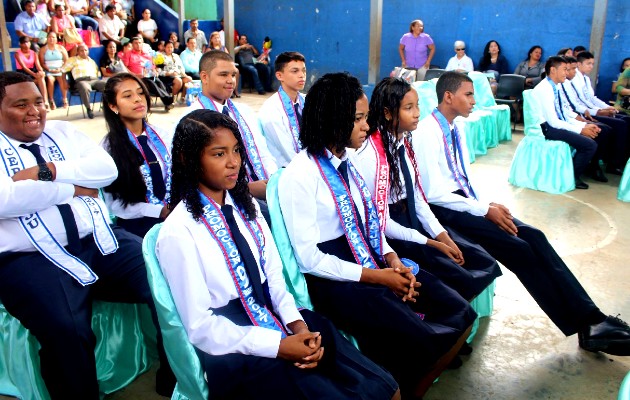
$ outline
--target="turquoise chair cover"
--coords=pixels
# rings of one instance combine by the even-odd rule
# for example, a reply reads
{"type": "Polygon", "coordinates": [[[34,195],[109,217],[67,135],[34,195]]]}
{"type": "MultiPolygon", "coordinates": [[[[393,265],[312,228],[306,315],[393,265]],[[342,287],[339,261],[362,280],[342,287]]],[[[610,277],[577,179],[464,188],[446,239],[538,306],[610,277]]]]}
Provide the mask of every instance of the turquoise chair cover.
{"type": "MultiPolygon", "coordinates": [[[[117,391],[132,382],[135,378],[149,369],[152,361],[156,358],[155,346],[155,332],[148,307],[144,305],[114,303],[95,301],[93,305],[92,327],[97,340],[95,352],[98,379],[101,396],[117,391]]],[[[50,398],[40,373],[39,351],[40,347],[39,343],[19,321],[8,313],[0,302],[0,394],[8,395],[23,399],[46,400],[50,398]]]]}
{"type": "Polygon", "coordinates": [[[617,198],[622,201],[626,202],[630,202],[630,159],[627,163],[622,176],[618,190],[618,194],[617,198]]]}
{"type": "Polygon", "coordinates": [[[177,379],[177,383],[171,399],[176,400],[208,400],[209,393],[200,361],[189,339],[178,314],[168,285],[163,275],[158,261],[155,252],[157,238],[162,224],[157,224],[146,233],[143,243],[143,253],[147,270],[148,278],[157,311],[160,328],[162,332],[164,347],[171,367],[177,379]]]}
{"type": "Polygon", "coordinates": [[[497,105],[495,100],[489,83],[486,75],[477,71],[468,72],[468,76],[472,79],[475,92],[475,102],[476,100],[475,110],[483,110],[490,111],[493,117],[497,135],[489,138],[488,147],[495,147],[494,140],[503,141],[511,140],[512,133],[510,119],[510,107],[507,105],[497,105]]]}
{"type": "Polygon", "coordinates": [[[546,140],[539,125],[544,121],[537,102],[531,90],[524,90],[523,95],[523,110],[525,126],[525,136],[518,146],[513,158],[508,181],[515,186],[528,188],[554,194],[561,194],[575,189],[575,181],[573,171],[572,155],[570,146],[566,142],[546,140]]]}
{"type": "Polygon", "coordinates": [[[477,312],[478,316],[474,322],[469,336],[466,341],[471,344],[477,332],[479,325],[479,319],[491,316],[493,308],[493,302],[496,283],[496,278],[489,286],[470,302],[473,309],[477,312]]]}
{"type": "Polygon", "coordinates": [[[628,372],[628,373],[622,381],[618,395],[618,400],[630,400],[630,372],[628,372]]]}

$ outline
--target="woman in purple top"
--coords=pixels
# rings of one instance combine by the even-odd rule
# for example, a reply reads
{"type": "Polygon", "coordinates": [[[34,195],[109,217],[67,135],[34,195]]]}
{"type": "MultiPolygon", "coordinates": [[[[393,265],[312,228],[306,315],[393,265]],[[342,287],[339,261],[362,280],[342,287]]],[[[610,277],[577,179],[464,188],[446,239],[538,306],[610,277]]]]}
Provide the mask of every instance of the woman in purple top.
{"type": "Polygon", "coordinates": [[[427,69],[429,69],[431,61],[435,53],[435,46],[433,40],[428,34],[424,33],[424,26],[422,20],[415,20],[411,22],[409,32],[403,35],[400,41],[399,50],[403,68],[412,69],[417,69],[416,80],[423,80],[427,69]]]}

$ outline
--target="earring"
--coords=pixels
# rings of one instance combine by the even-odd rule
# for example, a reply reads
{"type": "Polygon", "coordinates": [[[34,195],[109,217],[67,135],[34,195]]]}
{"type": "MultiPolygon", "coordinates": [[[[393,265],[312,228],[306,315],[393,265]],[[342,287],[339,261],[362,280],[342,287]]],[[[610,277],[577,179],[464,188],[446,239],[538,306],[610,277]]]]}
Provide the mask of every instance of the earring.
{"type": "Polygon", "coordinates": [[[119,113],[117,110],[113,112],[116,114],[117,116],[119,113]]]}

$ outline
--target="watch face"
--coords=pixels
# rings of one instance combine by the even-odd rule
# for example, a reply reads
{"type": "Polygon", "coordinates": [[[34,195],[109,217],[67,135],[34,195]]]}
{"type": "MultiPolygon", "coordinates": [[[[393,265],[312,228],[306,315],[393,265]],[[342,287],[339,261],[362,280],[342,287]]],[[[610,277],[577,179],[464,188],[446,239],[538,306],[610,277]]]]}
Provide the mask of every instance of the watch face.
{"type": "Polygon", "coordinates": [[[53,176],[52,172],[45,163],[44,163],[37,165],[39,166],[38,179],[41,181],[51,181],[53,180],[53,176]]]}

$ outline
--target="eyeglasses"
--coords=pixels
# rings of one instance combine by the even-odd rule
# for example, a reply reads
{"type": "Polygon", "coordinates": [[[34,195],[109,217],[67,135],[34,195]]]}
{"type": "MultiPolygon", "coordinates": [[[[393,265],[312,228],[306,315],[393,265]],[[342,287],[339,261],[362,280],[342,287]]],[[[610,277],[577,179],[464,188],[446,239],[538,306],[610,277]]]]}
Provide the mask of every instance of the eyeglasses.
{"type": "Polygon", "coordinates": [[[467,49],[463,48],[459,48],[454,50],[458,51],[464,51],[467,49]]]}

